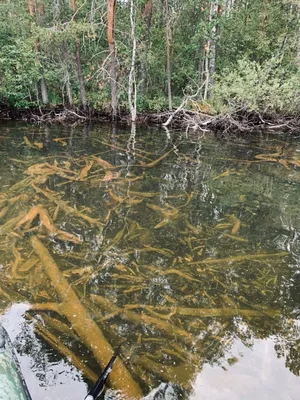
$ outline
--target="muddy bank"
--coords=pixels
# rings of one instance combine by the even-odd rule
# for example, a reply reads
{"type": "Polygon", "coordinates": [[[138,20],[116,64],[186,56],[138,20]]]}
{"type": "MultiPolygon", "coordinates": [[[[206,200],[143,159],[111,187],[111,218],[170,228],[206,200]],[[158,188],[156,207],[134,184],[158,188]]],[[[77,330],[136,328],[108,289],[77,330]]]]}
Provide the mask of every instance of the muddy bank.
{"type": "MultiPolygon", "coordinates": [[[[278,130],[291,132],[300,130],[300,118],[296,116],[273,115],[256,112],[241,111],[230,114],[211,115],[196,111],[179,108],[173,111],[148,112],[138,113],[136,124],[145,124],[149,123],[162,125],[166,128],[173,126],[204,132],[212,131],[216,133],[228,134],[237,133],[252,133],[269,130],[274,132],[278,130]]],[[[25,109],[15,109],[4,106],[0,106],[0,120],[20,120],[35,123],[41,123],[45,122],[50,123],[58,122],[63,123],[70,123],[78,121],[99,121],[112,122],[112,117],[110,113],[105,111],[89,109],[86,113],[78,109],[67,109],[62,107],[25,109]]],[[[117,115],[116,122],[131,123],[130,114],[125,111],[122,111],[117,115]]]]}

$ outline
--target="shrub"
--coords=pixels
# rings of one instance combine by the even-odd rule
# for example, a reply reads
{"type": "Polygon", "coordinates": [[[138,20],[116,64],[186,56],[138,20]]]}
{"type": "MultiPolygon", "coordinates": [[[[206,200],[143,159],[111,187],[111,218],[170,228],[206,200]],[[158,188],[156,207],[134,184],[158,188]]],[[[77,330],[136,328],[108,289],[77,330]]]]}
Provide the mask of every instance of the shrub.
{"type": "Polygon", "coordinates": [[[300,91],[299,87],[300,75],[299,71],[289,73],[278,65],[277,59],[272,59],[262,65],[256,62],[243,59],[238,62],[236,69],[232,71],[226,70],[220,75],[215,77],[215,84],[213,92],[213,105],[217,112],[222,113],[231,113],[241,109],[249,111],[255,111],[265,113],[273,113],[289,115],[295,115],[300,113],[300,91]]]}
{"type": "Polygon", "coordinates": [[[17,40],[15,44],[3,46],[0,50],[0,66],[1,80],[0,85],[2,100],[6,102],[13,107],[29,107],[37,102],[37,88],[36,84],[40,77],[40,67],[35,55],[33,43],[29,41],[17,40]]]}

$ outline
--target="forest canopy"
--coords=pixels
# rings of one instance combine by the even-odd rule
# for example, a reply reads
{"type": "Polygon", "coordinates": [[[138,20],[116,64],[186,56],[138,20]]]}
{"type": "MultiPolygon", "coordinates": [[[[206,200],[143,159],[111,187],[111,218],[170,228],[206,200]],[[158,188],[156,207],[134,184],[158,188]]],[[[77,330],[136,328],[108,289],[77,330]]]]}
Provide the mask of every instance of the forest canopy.
{"type": "Polygon", "coordinates": [[[212,113],[232,112],[239,109],[289,115],[298,115],[300,107],[300,39],[299,0],[118,0],[1,0],[0,5],[0,105],[14,108],[47,107],[62,106],[68,108],[95,109],[111,113],[130,112],[134,119],[136,112],[165,110],[178,107],[184,97],[190,97],[188,107],[212,113]]]}

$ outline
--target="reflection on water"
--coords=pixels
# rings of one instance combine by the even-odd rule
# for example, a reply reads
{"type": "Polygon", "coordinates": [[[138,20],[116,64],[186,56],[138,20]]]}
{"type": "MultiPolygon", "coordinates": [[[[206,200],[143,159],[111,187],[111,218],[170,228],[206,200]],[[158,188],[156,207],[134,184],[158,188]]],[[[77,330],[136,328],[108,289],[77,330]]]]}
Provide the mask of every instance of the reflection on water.
{"type": "Polygon", "coordinates": [[[51,399],[85,398],[86,385],[94,381],[116,347],[121,344],[121,355],[112,373],[107,399],[138,397],[144,395],[146,399],[246,399],[250,398],[295,399],[300,388],[299,327],[300,273],[298,269],[300,220],[298,205],[300,178],[300,140],[278,136],[228,141],[209,136],[200,138],[178,132],[166,133],[158,129],[145,130],[103,126],[36,126],[13,124],[1,126],[0,157],[0,238],[2,279],[0,283],[1,308],[8,331],[12,334],[17,318],[10,306],[17,303],[28,304],[29,310],[23,313],[23,320],[15,340],[26,378],[34,399],[44,395],[51,399]]]}
{"type": "Polygon", "coordinates": [[[235,343],[218,366],[205,365],[203,369],[196,379],[194,386],[194,395],[191,396],[191,400],[208,400],[212,399],[221,400],[236,400],[240,399],[249,400],[258,399],[262,400],[269,399],[279,400],[296,399],[299,395],[299,378],[289,372],[285,365],[284,358],[278,358],[274,346],[275,336],[268,339],[254,339],[253,348],[249,349],[240,342],[235,343]]]}
{"type": "MultiPolygon", "coordinates": [[[[29,308],[27,304],[19,303],[7,309],[5,313],[1,315],[1,323],[7,330],[13,343],[17,349],[21,367],[23,374],[26,378],[26,382],[29,389],[33,395],[33,399],[48,400],[65,400],[69,399],[80,400],[84,399],[86,392],[86,386],[83,380],[82,374],[68,362],[55,354],[52,349],[40,340],[34,333],[33,329],[25,323],[23,315],[29,308]]],[[[7,397],[3,398],[0,393],[0,400],[7,400],[7,397]]]]}

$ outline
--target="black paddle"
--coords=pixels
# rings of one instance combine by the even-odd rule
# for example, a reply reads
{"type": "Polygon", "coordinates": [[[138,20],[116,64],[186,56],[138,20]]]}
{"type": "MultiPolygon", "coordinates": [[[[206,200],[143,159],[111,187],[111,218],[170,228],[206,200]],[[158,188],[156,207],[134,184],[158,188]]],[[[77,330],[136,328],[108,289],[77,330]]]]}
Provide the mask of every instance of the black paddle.
{"type": "Polygon", "coordinates": [[[109,362],[98,379],[85,398],[85,400],[95,400],[103,393],[105,385],[105,383],[112,369],[113,365],[115,362],[119,352],[120,346],[119,346],[115,352],[115,353],[111,358],[109,362]]]}

